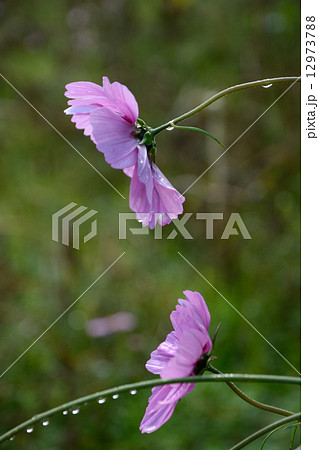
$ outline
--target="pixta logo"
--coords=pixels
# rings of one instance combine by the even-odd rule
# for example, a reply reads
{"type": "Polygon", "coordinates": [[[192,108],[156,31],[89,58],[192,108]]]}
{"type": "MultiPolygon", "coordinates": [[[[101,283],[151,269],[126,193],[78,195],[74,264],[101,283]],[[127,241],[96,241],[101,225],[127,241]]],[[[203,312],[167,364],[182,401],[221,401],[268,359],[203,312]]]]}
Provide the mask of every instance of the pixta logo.
{"type": "MultiPolygon", "coordinates": [[[[243,239],[251,239],[251,236],[239,213],[231,213],[226,224],[223,232],[220,238],[224,240],[233,235],[241,235],[243,239]]],[[[193,213],[185,213],[178,218],[171,221],[175,224],[175,229],[165,239],[174,239],[179,234],[185,239],[193,239],[193,237],[187,229],[186,224],[193,215],[193,213]]],[[[205,238],[209,240],[214,238],[214,222],[217,220],[224,220],[224,214],[219,212],[217,213],[196,213],[195,218],[198,220],[204,220],[206,223],[205,232],[205,238]]],[[[133,219],[136,221],[136,217],[135,213],[119,213],[119,239],[127,239],[127,221],[133,219]]],[[[129,230],[133,235],[149,235],[149,227],[130,227],[129,230]]],[[[154,229],[154,239],[163,239],[163,227],[157,223],[154,229]]],[[[159,218],[161,214],[158,214],[159,218]]]]}
{"type": "MultiPolygon", "coordinates": [[[[72,240],[71,244],[73,248],[78,249],[80,248],[80,226],[88,221],[99,212],[95,210],[90,210],[83,215],[81,214],[89,208],[82,206],[78,206],[76,203],[72,202],[52,215],[52,240],[59,242],[62,237],[62,244],[69,246],[70,244],[70,238],[72,235],[72,240]]],[[[91,231],[83,237],[84,244],[97,235],[97,221],[91,221],[91,231]]]]}

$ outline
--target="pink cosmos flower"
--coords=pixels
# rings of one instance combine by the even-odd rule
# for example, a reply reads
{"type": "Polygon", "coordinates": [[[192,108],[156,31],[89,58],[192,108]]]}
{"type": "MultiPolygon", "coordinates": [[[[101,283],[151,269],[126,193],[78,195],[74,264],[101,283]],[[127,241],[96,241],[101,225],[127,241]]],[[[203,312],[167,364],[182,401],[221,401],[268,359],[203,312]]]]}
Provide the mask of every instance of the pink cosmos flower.
{"type": "Polygon", "coordinates": [[[104,154],[105,159],[113,168],[122,169],[131,178],[130,201],[130,208],[137,213],[137,220],[153,229],[157,221],[162,225],[170,223],[172,219],[176,219],[183,211],[182,204],[185,200],[164,176],[155,164],[151,160],[155,146],[155,141],[147,145],[140,145],[146,132],[150,130],[138,117],[139,112],[137,103],[134,96],[127,87],[117,82],[111,83],[107,77],[103,77],[103,86],[88,82],[74,82],[66,85],[66,97],[71,98],[67,103],[71,106],[65,110],[66,114],[72,115],[71,121],[75,123],[76,128],[84,130],[84,134],[90,137],[96,145],[98,150],[104,154]]]}
{"type": "MultiPolygon", "coordinates": [[[[159,374],[162,379],[168,379],[192,376],[199,372],[202,367],[201,362],[205,354],[209,352],[212,348],[212,342],[209,336],[208,331],[210,320],[210,315],[204,299],[199,293],[186,290],[184,292],[186,299],[179,300],[179,304],[171,314],[170,318],[174,329],[151,355],[151,359],[146,364],[147,370],[154,374],[159,374]]],[[[194,383],[178,383],[154,387],[140,427],[141,433],[150,433],[156,430],[169,420],[179,400],[191,391],[195,385],[194,383]]]]}

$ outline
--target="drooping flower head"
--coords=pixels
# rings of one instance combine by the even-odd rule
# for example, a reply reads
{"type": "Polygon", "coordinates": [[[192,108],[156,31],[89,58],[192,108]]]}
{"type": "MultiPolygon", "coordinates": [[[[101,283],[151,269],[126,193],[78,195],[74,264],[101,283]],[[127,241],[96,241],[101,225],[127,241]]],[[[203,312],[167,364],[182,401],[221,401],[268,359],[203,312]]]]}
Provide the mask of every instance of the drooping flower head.
{"type": "Polygon", "coordinates": [[[182,204],[185,199],[169,182],[154,163],[156,150],[155,140],[151,133],[151,128],[146,125],[144,121],[138,118],[138,105],[134,96],[127,87],[117,82],[111,83],[107,77],[103,77],[103,86],[88,82],[74,82],[66,85],[66,97],[71,98],[67,103],[71,106],[65,110],[66,114],[72,115],[71,121],[75,123],[76,128],[84,130],[84,134],[90,137],[96,145],[98,150],[104,154],[106,162],[116,169],[123,169],[126,174],[131,177],[130,202],[131,209],[137,213],[137,220],[141,222],[143,226],[149,225],[150,228],[154,228],[157,221],[161,226],[169,223],[183,212],[182,204]]]}
{"type": "MultiPolygon", "coordinates": [[[[159,374],[162,379],[168,379],[192,376],[198,373],[202,369],[206,354],[212,350],[212,342],[208,333],[208,329],[210,324],[210,315],[204,299],[199,293],[186,290],[184,292],[186,299],[180,299],[176,309],[171,313],[170,318],[174,329],[151,355],[150,359],[146,364],[147,370],[154,374],[159,374]]],[[[152,389],[152,394],[140,427],[141,433],[150,433],[156,430],[169,420],[179,400],[187,394],[194,388],[195,384],[191,383],[180,383],[157,386],[152,389]]]]}

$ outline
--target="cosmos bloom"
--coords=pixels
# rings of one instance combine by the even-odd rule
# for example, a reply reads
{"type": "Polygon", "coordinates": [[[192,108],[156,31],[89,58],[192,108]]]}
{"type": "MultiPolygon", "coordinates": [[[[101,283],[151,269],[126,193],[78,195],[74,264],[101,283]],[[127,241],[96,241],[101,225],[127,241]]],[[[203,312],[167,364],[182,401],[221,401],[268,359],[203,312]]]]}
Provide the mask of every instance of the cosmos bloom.
{"type": "MultiPolygon", "coordinates": [[[[179,304],[171,314],[170,318],[174,329],[151,355],[150,359],[146,364],[147,370],[154,374],[159,374],[162,379],[168,379],[192,376],[198,373],[203,366],[201,363],[205,358],[206,354],[212,350],[212,342],[209,336],[208,331],[210,320],[210,315],[204,299],[198,292],[187,291],[184,291],[186,299],[179,300],[179,304]]],[[[156,430],[169,420],[179,400],[190,392],[194,387],[195,383],[178,383],[154,387],[140,427],[141,433],[150,433],[156,430]]]]}
{"type": "Polygon", "coordinates": [[[146,145],[140,145],[149,128],[142,120],[138,119],[139,109],[134,96],[127,87],[117,82],[111,83],[107,77],[103,77],[103,86],[88,82],[74,82],[66,85],[66,97],[71,98],[67,103],[71,106],[65,110],[66,114],[72,115],[71,121],[75,123],[76,128],[84,130],[84,134],[89,136],[96,145],[98,150],[104,154],[105,159],[113,168],[122,169],[131,178],[130,199],[130,208],[137,213],[137,219],[144,226],[148,226],[153,229],[157,221],[162,226],[170,223],[172,219],[176,219],[183,211],[182,203],[186,200],[170,183],[151,160],[154,156],[155,142],[154,138],[150,138],[150,142],[146,145]]]}

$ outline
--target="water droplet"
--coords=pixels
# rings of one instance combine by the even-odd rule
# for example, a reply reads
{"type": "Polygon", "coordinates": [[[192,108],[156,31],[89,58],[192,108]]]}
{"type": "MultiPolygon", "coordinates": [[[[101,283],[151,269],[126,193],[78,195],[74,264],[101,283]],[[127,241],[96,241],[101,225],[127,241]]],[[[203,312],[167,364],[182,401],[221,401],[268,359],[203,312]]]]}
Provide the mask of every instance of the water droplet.
{"type": "Polygon", "coordinates": [[[136,395],[137,391],[138,390],[130,390],[130,394],[132,395],[136,395]]]}
{"type": "Polygon", "coordinates": [[[68,413],[68,410],[64,410],[62,414],[65,415],[69,414],[68,413]]]}
{"type": "Polygon", "coordinates": [[[28,433],[32,433],[34,429],[32,428],[34,427],[31,427],[27,428],[26,432],[28,433]]]}
{"type": "Polygon", "coordinates": [[[73,416],[74,415],[78,414],[80,410],[78,408],[73,410],[72,411],[73,416]]]}
{"type": "Polygon", "coordinates": [[[119,394],[115,394],[111,397],[114,399],[118,399],[119,398],[119,394]]]}
{"type": "Polygon", "coordinates": [[[9,440],[12,441],[15,439],[15,436],[12,436],[12,438],[11,436],[9,440]]]}
{"type": "Polygon", "coordinates": [[[262,87],[268,89],[266,88],[270,88],[273,84],[269,84],[267,85],[262,85],[262,87]]]}
{"type": "Polygon", "coordinates": [[[42,422],[42,425],[45,427],[49,425],[49,420],[46,420],[42,422]]]}
{"type": "Polygon", "coordinates": [[[171,123],[170,124],[166,129],[167,131],[171,131],[174,130],[174,125],[175,124],[171,123]]]}
{"type": "Polygon", "coordinates": [[[100,404],[104,404],[106,402],[106,398],[101,398],[99,399],[98,400],[99,405],[100,404]]]}

